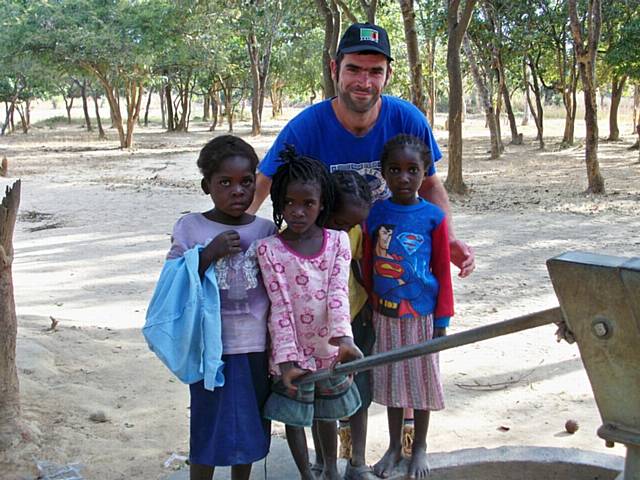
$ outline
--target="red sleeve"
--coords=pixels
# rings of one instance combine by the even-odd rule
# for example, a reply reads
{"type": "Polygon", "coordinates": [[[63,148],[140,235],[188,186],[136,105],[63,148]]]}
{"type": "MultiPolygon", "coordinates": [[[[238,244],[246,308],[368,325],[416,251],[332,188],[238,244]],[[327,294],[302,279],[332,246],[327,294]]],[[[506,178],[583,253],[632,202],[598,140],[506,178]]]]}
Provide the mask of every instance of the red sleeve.
{"type": "Polygon", "coordinates": [[[454,302],[450,266],[450,253],[448,231],[448,227],[445,217],[440,224],[432,231],[432,248],[430,266],[432,272],[438,281],[439,285],[439,290],[436,308],[434,318],[451,317],[454,313],[454,302]]]}

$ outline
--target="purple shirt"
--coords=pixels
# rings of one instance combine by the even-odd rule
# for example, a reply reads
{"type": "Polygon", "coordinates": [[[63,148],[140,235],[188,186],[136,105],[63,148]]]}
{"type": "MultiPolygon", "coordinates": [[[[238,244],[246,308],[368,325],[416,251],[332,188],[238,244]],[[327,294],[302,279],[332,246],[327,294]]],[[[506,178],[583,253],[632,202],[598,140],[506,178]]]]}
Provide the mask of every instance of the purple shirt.
{"type": "Polygon", "coordinates": [[[174,226],[171,247],[167,255],[167,259],[179,258],[186,251],[198,245],[206,245],[221,233],[232,229],[239,233],[244,254],[224,257],[215,262],[214,267],[220,293],[221,307],[223,354],[234,354],[266,351],[267,338],[267,317],[270,305],[259,270],[253,241],[273,235],[278,231],[272,221],[256,216],[252,222],[246,225],[228,225],[209,220],[201,213],[190,213],[180,218],[174,226]],[[230,292],[230,288],[237,287],[238,274],[240,282],[247,289],[245,298],[237,299],[237,292],[230,292]]]}

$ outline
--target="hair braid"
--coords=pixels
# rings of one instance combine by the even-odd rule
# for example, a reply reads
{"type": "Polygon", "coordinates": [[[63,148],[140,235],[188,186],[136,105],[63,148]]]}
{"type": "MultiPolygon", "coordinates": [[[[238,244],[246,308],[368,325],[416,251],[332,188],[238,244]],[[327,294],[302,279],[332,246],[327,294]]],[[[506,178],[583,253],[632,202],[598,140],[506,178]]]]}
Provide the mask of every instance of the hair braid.
{"type": "Polygon", "coordinates": [[[284,219],[283,215],[288,185],[294,181],[317,184],[320,188],[322,209],[316,221],[317,226],[324,225],[334,203],[334,184],[325,166],[318,160],[297,153],[292,145],[287,144],[279,155],[281,163],[273,177],[270,192],[273,208],[273,220],[277,227],[281,228],[284,219]]]}

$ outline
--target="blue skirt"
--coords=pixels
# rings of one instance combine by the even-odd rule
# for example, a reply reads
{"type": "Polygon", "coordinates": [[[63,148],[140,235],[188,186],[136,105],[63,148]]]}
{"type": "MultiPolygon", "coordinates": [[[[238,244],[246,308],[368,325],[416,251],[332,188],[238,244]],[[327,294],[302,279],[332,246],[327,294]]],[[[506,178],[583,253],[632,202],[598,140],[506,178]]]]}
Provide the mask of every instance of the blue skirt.
{"type": "Polygon", "coordinates": [[[268,360],[266,352],[223,355],[225,385],[212,391],[205,390],[203,382],[191,384],[190,463],[214,466],[225,466],[250,464],[265,457],[269,451],[270,443],[270,422],[262,417],[261,412],[269,393],[268,360]]]}

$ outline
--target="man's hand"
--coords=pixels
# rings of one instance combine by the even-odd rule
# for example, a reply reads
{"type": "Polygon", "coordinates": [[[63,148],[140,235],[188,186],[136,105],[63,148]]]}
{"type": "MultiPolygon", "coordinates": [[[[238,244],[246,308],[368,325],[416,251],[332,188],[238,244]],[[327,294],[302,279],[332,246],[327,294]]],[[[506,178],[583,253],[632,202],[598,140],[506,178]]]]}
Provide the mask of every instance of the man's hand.
{"type": "Polygon", "coordinates": [[[281,379],[286,388],[291,391],[296,392],[298,387],[292,383],[296,379],[306,374],[307,370],[300,368],[293,362],[285,362],[278,365],[281,371],[281,379]]]}
{"type": "Polygon", "coordinates": [[[460,269],[458,276],[464,278],[470,275],[475,270],[475,253],[472,247],[460,240],[457,239],[450,241],[450,248],[451,262],[460,269]]]}
{"type": "Polygon", "coordinates": [[[364,357],[364,355],[356,345],[351,337],[340,337],[331,339],[330,343],[339,347],[338,354],[331,366],[332,369],[337,365],[359,359],[364,357]]]}

